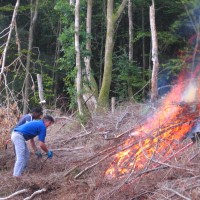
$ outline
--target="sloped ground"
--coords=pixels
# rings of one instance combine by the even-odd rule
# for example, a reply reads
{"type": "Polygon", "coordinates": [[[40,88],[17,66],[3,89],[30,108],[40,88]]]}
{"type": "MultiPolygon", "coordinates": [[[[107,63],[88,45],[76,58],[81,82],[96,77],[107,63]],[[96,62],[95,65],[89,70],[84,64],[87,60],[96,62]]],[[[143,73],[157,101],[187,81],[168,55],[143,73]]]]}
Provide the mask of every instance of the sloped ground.
{"type": "MultiPolygon", "coordinates": [[[[104,175],[112,160],[112,150],[106,150],[117,146],[122,138],[128,138],[130,131],[137,125],[143,123],[144,119],[154,110],[150,106],[134,104],[120,105],[114,114],[110,113],[96,115],[85,125],[80,125],[76,119],[68,116],[61,117],[55,116],[57,122],[48,130],[47,141],[48,147],[54,151],[54,155],[53,159],[46,159],[45,155],[39,160],[33,155],[31,155],[30,164],[29,168],[20,181],[12,177],[12,170],[14,163],[14,154],[11,143],[9,143],[7,151],[1,151],[0,170],[1,170],[0,189],[0,197],[6,197],[13,193],[22,189],[29,189],[23,194],[10,198],[14,200],[20,200],[30,196],[34,192],[44,188],[47,191],[37,195],[33,199],[42,200],[100,200],[109,199],[122,200],[131,199],[141,200],[145,199],[149,200],[178,199],[200,199],[200,152],[198,143],[186,149],[177,155],[166,164],[162,164],[154,170],[150,171],[146,170],[136,178],[131,180],[129,176],[110,179],[104,175]]],[[[186,140],[182,142],[186,145],[191,141],[186,140]]]]}

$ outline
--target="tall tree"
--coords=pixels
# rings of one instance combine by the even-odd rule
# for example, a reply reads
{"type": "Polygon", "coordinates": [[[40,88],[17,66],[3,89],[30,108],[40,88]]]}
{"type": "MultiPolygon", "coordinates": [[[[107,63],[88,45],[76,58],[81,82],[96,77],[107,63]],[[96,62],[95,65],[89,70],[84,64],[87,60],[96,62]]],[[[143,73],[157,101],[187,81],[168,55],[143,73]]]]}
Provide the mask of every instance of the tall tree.
{"type": "MultiPolygon", "coordinates": [[[[128,11],[129,27],[129,62],[132,63],[133,61],[133,9],[132,0],[129,0],[128,3],[128,11]]],[[[129,77],[127,82],[128,86],[128,95],[130,99],[133,95],[130,79],[129,77]]]]}
{"type": "Polygon", "coordinates": [[[114,10],[114,0],[107,0],[107,20],[106,40],[105,49],[104,66],[104,70],[102,84],[99,95],[98,100],[98,106],[105,108],[108,107],[109,101],[109,94],[112,76],[112,65],[113,65],[112,61],[114,42],[114,34],[116,26],[116,24],[126,5],[128,0],[123,0],[115,13],[114,10]]]}
{"type": "Polygon", "coordinates": [[[157,99],[158,95],[158,89],[157,85],[158,75],[159,66],[158,53],[158,47],[157,34],[155,20],[155,7],[154,0],[152,0],[152,5],[150,7],[150,25],[151,29],[152,47],[152,58],[153,66],[151,82],[151,101],[153,102],[157,99]]]}
{"type": "Polygon", "coordinates": [[[37,21],[38,13],[39,0],[31,0],[30,4],[31,6],[31,13],[30,20],[29,32],[28,45],[28,49],[26,63],[26,68],[25,85],[24,95],[23,110],[23,114],[27,113],[28,109],[29,90],[30,86],[30,72],[31,56],[31,52],[33,44],[34,34],[34,29],[37,21]]]}
{"type": "Polygon", "coordinates": [[[80,44],[79,37],[80,27],[79,20],[80,12],[80,0],[76,0],[75,7],[75,42],[76,60],[76,64],[77,72],[76,81],[77,97],[77,101],[79,113],[79,115],[83,116],[84,112],[83,109],[82,92],[82,78],[81,61],[80,44]]]}
{"type": "Polygon", "coordinates": [[[83,97],[90,112],[94,112],[95,108],[96,110],[97,104],[98,88],[95,80],[91,71],[91,32],[92,10],[93,0],[87,0],[87,10],[86,27],[86,31],[87,35],[86,42],[86,47],[87,55],[84,59],[85,65],[85,77],[84,75],[85,81],[84,79],[85,84],[83,84],[83,90],[84,88],[83,97]]]}
{"type": "Polygon", "coordinates": [[[145,35],[144,37],[145,30],[145,25],[144,21],[145,23],[144,12],[144,5],[142,5],[141,12],[141,16],[142,14],[141,18],[142,32],[143,32],[142,41],[142,64],[143,78],[143,82],[145,79],[145,69],[146,65],[145,50],[145,35]]]}

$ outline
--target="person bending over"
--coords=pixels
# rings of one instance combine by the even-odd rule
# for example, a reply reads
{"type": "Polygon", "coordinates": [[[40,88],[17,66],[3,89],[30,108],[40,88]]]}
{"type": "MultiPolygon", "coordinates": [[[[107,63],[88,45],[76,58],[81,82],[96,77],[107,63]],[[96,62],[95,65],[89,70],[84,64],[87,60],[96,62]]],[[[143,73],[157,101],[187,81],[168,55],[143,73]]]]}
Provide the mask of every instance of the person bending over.
{"type": "Polygon", "coordinates": [[[48,158],[52,158],[53,156],[53,152],[48,149],[45,143],[46,131],[47,127],[48,127],[54,123],[54,120],[52,116],[46,115],[40,120],[34,120],[17,127],[13,130],[11,137],[12,142],[13,142],[16,154],[16,160],[15,162],[13,176],[17,177],[22,175],[24,171],[28,164],[30,154],[28,149],[27,146],[26,141],[30,141],[31,146],[35,153],[38,157],[42,157],[42,155],[40,151],[36,146],[34,139],[35,136],[38,136],[39,141],[39,145],[42,150],[47,153],[48,158]]]}

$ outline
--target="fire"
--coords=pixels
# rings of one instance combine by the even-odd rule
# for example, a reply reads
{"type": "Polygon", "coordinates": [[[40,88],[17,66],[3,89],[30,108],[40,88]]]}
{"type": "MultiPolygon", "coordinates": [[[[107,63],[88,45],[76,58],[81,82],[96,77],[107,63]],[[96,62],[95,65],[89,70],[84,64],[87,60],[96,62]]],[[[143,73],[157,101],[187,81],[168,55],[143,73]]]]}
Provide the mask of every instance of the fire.
{"type": "Polygon", "coordinates": [[[200,87],[197,86],[200,84],[200,79],[195,78],[199,72],[195,71],[190,79],[184,82],[184,75],[181,75],[179,79],[177,84],[171,91],[162,101],[156,112],[149,116],[146,121],[141,127],[137,127],[130,135],[131,137],[125,141],[118,151],[120,151],[115,155],[110,167],[106,170],[106,176],[113,177],[130,173],[136,172],[143,169],[154,166],[156,165],[156,161],[164,161],[171,156],[176,149],[180,147],[180,140],[191,128],[194,125],[195,121],[198,117],[200,109],[200,103],[197,101],[200,97],[200,87]]]}

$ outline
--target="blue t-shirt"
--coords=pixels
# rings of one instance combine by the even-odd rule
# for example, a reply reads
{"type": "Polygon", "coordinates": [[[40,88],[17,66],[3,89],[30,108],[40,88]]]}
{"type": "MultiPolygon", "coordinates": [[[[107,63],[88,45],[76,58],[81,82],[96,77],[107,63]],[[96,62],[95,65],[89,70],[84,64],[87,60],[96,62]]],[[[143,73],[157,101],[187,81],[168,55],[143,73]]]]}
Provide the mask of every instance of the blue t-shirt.
{"type": "Polygon", "coordinates": [[[35,120],[31,121],[15,128],[14,127],[14,131],[22,133],[25,139],[25,140],[29,140],[35,137],[36,136],[38,136],[39,141],[44,142],[45,142],[46,132],[46,127],[43,120],[35,120]]]}
{"type": "Polygon", "coordinates": [[[28,122],[32,121],[32,115],[31,114],[27,114],[23,116],[19,121],[15,127],[15,128],[22,125],[23,124],[27,123],[28,122]]]}

